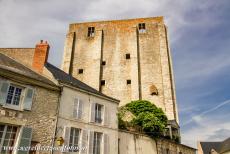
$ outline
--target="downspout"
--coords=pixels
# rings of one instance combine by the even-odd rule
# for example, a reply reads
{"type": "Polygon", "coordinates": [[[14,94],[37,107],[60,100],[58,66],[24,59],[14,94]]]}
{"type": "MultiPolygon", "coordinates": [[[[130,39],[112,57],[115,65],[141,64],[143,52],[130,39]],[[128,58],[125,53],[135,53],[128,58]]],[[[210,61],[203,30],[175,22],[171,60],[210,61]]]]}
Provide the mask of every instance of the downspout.
{"type": "Polygon", "coordinates": [[[56,137],[57,133],[57,127],[58,123],[59,111],[61,103],[61,100],[60,102],[63,90],[63,86],[61,86],[60,89],[60,94],[58,98],[58,103],[57,107],[56,118],[55,131],[53,135],[52,146],[51,144],[52,148],[51,153],[53,154],[53,151],[56,137]]]}

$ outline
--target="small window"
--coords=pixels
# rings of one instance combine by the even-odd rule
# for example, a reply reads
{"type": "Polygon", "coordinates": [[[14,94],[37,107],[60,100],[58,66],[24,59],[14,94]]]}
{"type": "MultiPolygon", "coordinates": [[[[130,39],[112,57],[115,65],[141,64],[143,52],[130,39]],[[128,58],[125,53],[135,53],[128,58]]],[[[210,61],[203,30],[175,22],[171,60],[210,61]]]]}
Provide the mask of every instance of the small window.
{"type": "Polygon", "coordinates": [[[131,80],[127,80],[127,84],[131,84],[131,80]]]}
{"type": "Polygon", "coordinates": [[[102,64],[103,66],[106,65],[106,61],[102,61],[102,64]]]}
{"type": "Polygon", "coordinates": [[[126,59],[130,59],[130,54],[126,54],[126,59]]]}
{"type": "Polygon", "coordinates": [[[105,84],[105,80],[101,80],[101,86],[104,86],[105,84]]]}
{"type": "Polygon", "coordinates": [[[101,151],[102,143],[102,133],[96,132],[94,132],[93,145],[93,154],[101,154],[101,153],[102,149],[101,151]]]}
{"type": "Polygon", "coordinates": [[[103,105],[99,104],[95,104],[95,122],[98,123],[102,123],[102,113],[103,109],[102,111],[103,105]]]}
{"type": "Polygon", "coordinates": [[[83,69],[79,69],[78,72],[78,74],[83,74],[83,69]]]}
{"type": "Polygon", "coordinates": [[[16,143],[16,138],[18,130],[18,127],[14,126],[0,124],[0,143],[2,143],[0,147],[0,152],[3,153],[12,153],[12,149],[6,149],[8,148],[4,149],[3,147],[5,146],[9,146],[14,147],[16,143]]]}
{"type": "Polygon", "coordinates": [[[70,134],[69,143],[69,147],[73,147],[74,148],[70,148],[69,152],[78,152],[79,150],[78,151],[80,136],[80,129],[76,128],[72,128],[71,126],[70,134]]]}
{"type": "Polygon", "coordinates": [[[14,85],[10,85],[9,88],[7,95],[6,104],[12,105],[19,106],[21,95],[22,92],[22,88],[14,85]]]}
{"type": "Polygon", "coordinates": [[[88,37],[94,37],[95,35],[95,27],[88,27],[88,37]]]}
{"type": "Polygon", "coordinates": [[[139,23],[138,26],[139,33],[145,33],[146,32],[146,28],[145,23],[139,23]]]}

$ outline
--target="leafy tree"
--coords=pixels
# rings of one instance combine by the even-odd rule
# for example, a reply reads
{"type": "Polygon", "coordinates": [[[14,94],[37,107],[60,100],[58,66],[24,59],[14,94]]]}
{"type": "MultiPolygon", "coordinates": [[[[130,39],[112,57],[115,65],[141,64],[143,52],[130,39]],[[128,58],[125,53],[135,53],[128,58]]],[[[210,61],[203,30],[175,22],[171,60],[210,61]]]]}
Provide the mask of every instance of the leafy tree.
{"type": "Polygon", "coordinates": [[[124,106],[120,108],[118,116],[119,126],[120,129],[127,129],[127,122],[124,122],[123,120],[126,112],[130,112],[134,115],[133,119],[129,122],[129,126],[140,126],[145,133],[153,137],[156,137],[161,136],[167,124],[167,118],[162,109],[155,106],[155,105],[148,101],[144,100],[138,100],[136,101],[132,101],[124,106]]]}

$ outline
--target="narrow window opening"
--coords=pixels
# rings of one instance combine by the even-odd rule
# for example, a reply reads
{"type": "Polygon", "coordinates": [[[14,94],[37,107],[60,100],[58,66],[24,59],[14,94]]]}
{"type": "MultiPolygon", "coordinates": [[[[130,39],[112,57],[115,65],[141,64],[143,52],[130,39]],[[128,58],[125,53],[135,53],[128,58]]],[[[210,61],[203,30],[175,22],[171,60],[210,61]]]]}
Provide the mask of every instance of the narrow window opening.
{"type": "Polygon", "coordinates": [[[102,64],[103,66],[106,65],[106,61],[102,61],[102,64]]]}
{"type": "Polygon", "coordinates": [[[127,85],[131,84],[131,80],[127,80],[127,85]]]}
{"type": "Polygon", "coordinates": [[[88,37],[94,37],[95,35],[95,27],[88,27],[88,37]]]}
{"type": "Polygon", "coordinates": [[[78,72],[78,74],[83,74],[83,69],[79,69],[78,72]]]}
{"type": "Polygon", "coordinates": [[[145,23],[139,23],[138,26],[139,33],[145,33],[146,32],[146,28],[145,23]]]}
{"type": "Polygon", "coordinates": [[[104,86],[105,84],[105,80],[101,80],[101,86],[104,86]]]}
{"type": "Polygon", "coordinates": [[[130,59],[130,54],[126,54],[126,59],[130,59]]]}

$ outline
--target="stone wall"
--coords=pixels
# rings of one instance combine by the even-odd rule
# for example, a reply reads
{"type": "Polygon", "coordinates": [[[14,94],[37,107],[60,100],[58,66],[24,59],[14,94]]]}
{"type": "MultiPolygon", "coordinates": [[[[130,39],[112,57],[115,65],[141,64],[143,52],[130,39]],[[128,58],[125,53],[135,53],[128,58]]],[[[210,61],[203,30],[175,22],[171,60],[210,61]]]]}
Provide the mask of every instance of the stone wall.
{"type": "Polygon", "coordinates": [[[2,53],[25,65],[30,67],[32,66],[34,54],[35,48],[0,48],[0,53],[2,53]]]}
{"type": "Polygon", "coordinates": [[[108,21],[81,23],[71,24],[67,36],[63,60],[62,69],[80,80],[101,91],[107,95],[121,100],[120,105],[124,105],[132,100],[142,99],[149,100],[164,110],[170,121],[176,119],[178,123],[178,117],[172,68],[166,28],[162,17],[157,17],[155,18],[147,18],[124,20],[108,21]],[[146,23],[146,33],[138,33],[137,28],[139,23],[146,23]],[[95,37],[87,37],[88,27],[95,27],[95,37]],[[158,95],[151,95],[150,88],[153,84],[158,89],[158,95]],[[78,74],[79,68],[84,70],[83,74],[78,74]],[[130,54],[131,59],[126,59],[126,54],[130,54]],[[101,80],[105,80],[105,85],[101,86],[101,80]],[[101,65],[102,61],[106,61],[106,65],[101,65]],[[131,80],[131,84],[127,84],[127,80],[131,80]]]}
{"type": "Polygon", "coordinates": [[[190,147],[180,144],[173,142],[169,140],[159,139],[156,140],[149,137],[143,134],[136,133],[132,132],[123,131],[119,131],[119,154],[195,154],[196,152],[196,150],[190,147]]]}
{"type": "MultiPolygon", "coordinates": [[[[31,86],[35,88],[35,92],[33,96],[32,108],[30,111],[16,110],[11,109],[0,106],[0,123],[15,125],[20,127],[21,126],[31,127],[32,129],[32,141],[40,143],[43,146],[51,146],[52,144],[55,131],[57,115],[57,110],[59,95],[59,91],[55,91],[36,86],[32,85],[24,84],[20,82],[21,86],[31,86]]],[[[19,83],[15,82],[13,83],[18,84],[19,84],[19,83]]],[[[50,153],[48,152],[43,152],[46,153],[50,153]]]]}

